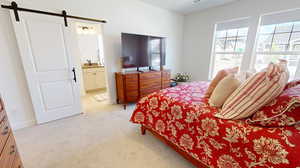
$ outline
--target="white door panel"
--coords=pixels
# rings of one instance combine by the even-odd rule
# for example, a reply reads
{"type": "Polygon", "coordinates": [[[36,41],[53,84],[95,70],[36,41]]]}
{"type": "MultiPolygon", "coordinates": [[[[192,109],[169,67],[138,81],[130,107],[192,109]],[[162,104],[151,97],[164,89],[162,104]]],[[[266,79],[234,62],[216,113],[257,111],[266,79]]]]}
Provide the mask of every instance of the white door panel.
{"type": "Polygon", "coordinates": [[[42,83],[41,86],[41,94],[43,97],[43,103],[45,107],[45,109],[49,110],[61,107],[72,107],[72,106],[74,103],[73,97],[74,97],[71,84],[69,83],[71,82],[61,81],[57,81],[59,82],[54,82],[42,83]],[[65,95],[64,96],[58,97],[56,92],[60,92],[61,95],[65,95]]]}
{"type": "Polygon", "coordinates": [[[32,55],[34,60],[34,64],[37,72],[45,72],[55,70],[53,71],[62,70],[67,70],[68,64],[66,49],[64,39],[63,30],[65,26],[57,23],[45,22],[41,22],[37,21],[30,21],[26,22],[26,27],[31,45],[32,55]],[[52,42],[50,46],[45,46],[44,41],[52,42]]]}
{"type": "Polygon", "coordinates": [[[76,83],[73,79],[73,74],[72,70],[75,65],[74,58],[72,58],[74,52],[78,50],[76,44],[73,40],[75,35],[71,28],[72,26],[70,21],[69,23],[69,27],[65,27],[63,18],[59,17],[36,14],[31,13],[19,12],[20,22],[16,22],[14,19],[14,15],[12,12],[11,14],[22,60],[35,112],[38,124],[78,114],[81,112],[79,83],[76,83]]]}

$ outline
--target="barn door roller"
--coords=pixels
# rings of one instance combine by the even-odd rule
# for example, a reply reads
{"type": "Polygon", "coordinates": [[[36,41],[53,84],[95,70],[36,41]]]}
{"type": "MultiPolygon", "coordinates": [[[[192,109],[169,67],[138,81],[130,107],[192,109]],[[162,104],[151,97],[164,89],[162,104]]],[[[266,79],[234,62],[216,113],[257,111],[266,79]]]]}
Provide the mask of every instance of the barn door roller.
{"type": "Polygon", "coordinates": [[[107,21],[105,20],[101,20],[97,19],[89,18],[78,16],[68,15],[66,11],[64,10],[63,9],[62,13],[56,13],[44,11],[31,9],[25,8],[20,8],[17,3],[13,1],[10,6],[6,5],[1,5],[1,7],[6,9],[13,10],[14,12],[15,18],[18,23],[20,20],[19,16],[18,11],[22,11],[36,13],[40,14],[49,15],[53,16],[62,17],[64,18],[65,26],[67,27],[68,25],[67,18],[71,18],[76,19],[89,21],[103,23],[107,23],[107,21]]]}

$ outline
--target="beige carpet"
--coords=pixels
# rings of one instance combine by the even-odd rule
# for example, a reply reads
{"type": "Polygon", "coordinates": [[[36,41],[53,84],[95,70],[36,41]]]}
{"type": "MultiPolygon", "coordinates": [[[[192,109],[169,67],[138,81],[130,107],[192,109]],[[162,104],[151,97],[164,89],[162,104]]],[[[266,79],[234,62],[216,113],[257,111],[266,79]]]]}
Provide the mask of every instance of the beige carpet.
{"type": "Polygon", "coordinates": [[[189,168],[194,167],[174,151],[158,140],[149,133],[143,137],[140,133],[139,126],[133,124],[128,121],[133,110],[134,106],[130,106],[126,111],[122,109],[122,106],[116,105],[101,105],[101,109],[91,110],[86,114],[65,119],[34,127],[20,130],[15,133],[16,139],[25,168],[125,168],[189,168]]]}

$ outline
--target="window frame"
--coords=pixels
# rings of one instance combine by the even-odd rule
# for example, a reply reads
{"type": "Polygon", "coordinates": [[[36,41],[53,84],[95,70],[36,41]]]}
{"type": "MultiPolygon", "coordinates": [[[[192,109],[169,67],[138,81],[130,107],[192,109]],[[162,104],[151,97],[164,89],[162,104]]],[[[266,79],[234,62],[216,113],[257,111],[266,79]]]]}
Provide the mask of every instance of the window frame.
{"type": "MultiPolygon", "coordinates": [[[[288,43],[286,44],[278,44],[281,45],[286,45],[289,47],[285,47],[289,49],[291,44],[291,40],[294,33],[299,33],[300,35],[300,31],[294,31],[295,27],[295,23],[298,23],[296,22],[288,22],[286,23],[282,23],[276,24],[273,32],[271,33],[262,33],[258,32],[258,37],[259,39],[260,35],[272,35],[271,45],[270,47],[270,51],[266,51],[262,52],[261,51],[257,51],[257,48],[255,49],[256,51],[254,52],[259,53],[276,53],[274,54],[279,53],[292,53],[290,54],[284,54],[287,55],[293,55],[294,52],[294,54],[298,54],[300,53],[300,49],[299,51],[282,51],[276,52],[278,51],[272,51],[272,48],[274,44],[274,39],[276,35],[286,34],[290,34],[289,35],[288,43]],[[277,31],[279,25],[282,24],[286,24],[289,23],[293,23],[293,25],[291,31],[287,32],[276,32],[276,29],[277,31]]],[[[260,27],[265,26],[269,26],[267,25],[260,25],[260,27]]],[[[295,45],[300,45],[300,43],[298,44],[295,45]]]]}
{"type": "MultiPolygon", "coordinates": [[[[256,43],[254,50],[254,54],[252,57],[251,66],[250,64],[251,69],[255,69],[256,65],[257,57],[259,55],[269,55],[288,56],[300,56],[300,50],[298,51],[290,51],[291,39],[294,33],[300,33],[300,31],[294,31],[294,30],[296,23],[300,22],[300,19],[299,21],[291,22],[284,22],[276,24],[273,24],[275,27],[272,33],[260,33],[260,29],[264,26],[272,26],[270,25],[258,25],[256,43]],[[281,45],[287,45],[287,47],[285,49],[285,51],[272,51],[274,39],[276,35],[280,34],[289,34],[288,44],[278,44],[281,45]],[[258,51],[259,43],[258,43],[260,35],[272,35],[272,39],[270,49],[270,51],[258,51]],[[287,24],[289,23],[293,23],[293,25],[291,29],[291,31],[283,32],[276,32],[277,28],[282,24],[287,24]]],[[[300,58],[299,59],[298,57],[298,62],[296,68],[295,76],[293,76],[294,79],[300,77],[299,75],[297,75],[300,71],[300,58]]],[[[300,45],[300,44],[298,44],[296,45],[300,45]]]]}
{"type": "MultiPolygon", "coordinates": [[[[270,51],[257,51],[259,44],[258,45],[260,34],[260,30],[261,26],[266,25],[277,25],[292,22],[296,25],[296,31],[292,30],[290,36],[294,33],[300,33],[299,24],[300,26],[300,18],[298,18],[299,15],[294,15],[293,11],[294,12],[298,13],[300,12],[300,8],[294,8],[296,9],[291,9],[273,12],[255,15],[242,18],[235,19],[224,21],[218,22],[214,24],[214,31],[212,37],[212,41],[210,55],[210,60],[208,78],[210,81],[213,77],[214,71],[215,66],[216,58],[215,46],[217,33],[218,29],[217,28],[219,24],[223,26],[222,24],[226,24],[232,22],[240,20],[244,20],[248,19],[249,23],[245,26],[240,27],[248,27],[248,31],[245,51],[243,52],[242,63],[240,67],[240,71],[252,71],[254,72],[257,59],[259,55],[267,55],[296,56],[300,56],[300,51],[271,51],[272,48],[270,48],[270,51]],[[289,15],[298,16],[295,18],[286,18],[288,12],[293,12],[289,15]],[[273,19],[269,21],[264,19],[265,16],[268,19],[274,17],[276,18],[275,23],[273,19]],[[281,17],[282,13],[284,17],[281,17]],[[279,15],[280,17],[275,17],[279,15]]],[[[300,57],[299,59],[296,68],[294,79],[300,79],[300,57]]],[[[300,45],[300,40],[293,40],[296,49],[298,49],[300,45]]],[[[288,50],[290,50],[291,41],[291,37],[289,37],[288,45],[289,44],[288,50]]],[[[235,52],[232,52],[230,54],[239,54],[235,52]]],[[[227,55],[230,52],[226,52],[227,55]]],[[[229,25],[232,27],[237,27],[229,25]]],[[[222,54],[221,52],[218,53],[222,54]]],[[[273,47],[273,42],[272,45],[273,47]]]]}
{"type": "MultiPolygon", "coordinates": [[[[241,27],[232,29],[218,30],[217,31],[218,22],[215,26],[213,37],[213,40],[211,54],[211,60],[209,70],[209,77],[208,75],[209,80],[213,79],[214,71],[216,63],[216,55],[220,54],[225,55],[243,55],[241,59],[241,63],[240,67],[242,66],[243,62],[243,58],[246,52],[247,43],[249,32],[249,27],[241,27]],[[229,38],[235,38],[235,45],[233,51],[226,51],[226,43],[228,39],[229,38]],[[221,51],[216,52],[216,43],[218,39],[225,39],[224,46],[224,51],[221,52],[221,51]],[[245,42],[245,44],[244,51],[236,51],[236,49],[239,37],[240,38],[244,38],[245,42]],[[234,36],[228,36],[228,31],[231,30],[235,30],[233,29],[237,29],[236,35],[234,36]],[[223,37],[217,37],[218,31],[226,31],[226,35],[223,37]],[[244,29],[247,28],[247,32],[246,35],[243,35],[239,36],[239,30],[244,29]]],[[[226,23],[225,21],[224,23],[226,23]]]]}

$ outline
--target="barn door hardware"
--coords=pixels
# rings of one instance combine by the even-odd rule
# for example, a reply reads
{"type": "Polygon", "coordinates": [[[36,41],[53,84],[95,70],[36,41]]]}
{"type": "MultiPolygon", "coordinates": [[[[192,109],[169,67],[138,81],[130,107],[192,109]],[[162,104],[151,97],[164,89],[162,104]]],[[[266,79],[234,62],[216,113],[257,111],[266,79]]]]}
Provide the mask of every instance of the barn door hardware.
{"type": "Polygon", "coordinates": [[[73,79],[75,83],[77,82],[76,71],[75,67],[74,66],[72,70],[73,74],[73,79]]]}
{"type": "Polygon", "coordinates": [[[12,2],[11,5],[13,9],[16,21],[17,21],[21,20],[19,19],[18,10],[18,6],[16,2],[12,2]]]}
{"type": "Polygon", "coordinates": [[[84,20],[89,21],[103,23],[107,23],[106,20],[101,20],[97,19],[89,18],[78,16],[68,15],[66,11],[65,10],[61,13],[56,13],[44,11],[31,9],[25,8],[20,8],[17,3],[13,1],[10,6],[8,5],[1,5],[1,7],[6,9],[13,10],[14,12],[15,18],[18,23],[20,20],[18,12],[19,11],[29,12],[41,14],[55,16],[59,17],[63,17],[65,22],[65,26],[68,26],[67,19],[67,18],[71,18],[80,20],[84,20]]]}
{"type": "Polygon", "coordinates": [[[62,14],[64,18],[65,27],[68,27],[67,16],[67,14],[65,10],[64,11],[63,9],[62,14]]]}

